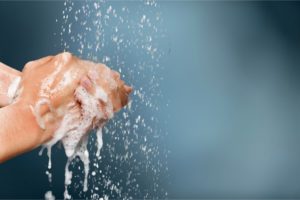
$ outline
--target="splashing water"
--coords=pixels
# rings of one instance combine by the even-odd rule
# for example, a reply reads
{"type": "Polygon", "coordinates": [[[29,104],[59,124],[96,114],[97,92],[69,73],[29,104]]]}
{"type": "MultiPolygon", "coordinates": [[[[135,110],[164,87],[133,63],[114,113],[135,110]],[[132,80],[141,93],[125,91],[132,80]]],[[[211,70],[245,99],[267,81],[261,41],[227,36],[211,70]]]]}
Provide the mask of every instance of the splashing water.
{"type": "MultiPolygon", "coordinates": [[[[61,17],[57,18],[57,23],[60,27],[60,32],[55,34],[61,38],[61,46],[66,51],[70,51],[80,57],[106,64],[121,73],[122,79],[134,86],[133,97],[126,110],[119,113],[106,125],[97,131],[96,136],[91,134],[89,142],[86,138],[84,146],[89,150],[91,163],[84,163],[91,172],[84,174],[81,170],[70,172],[68,168],[81,169],[76,159],[68,160],[66,167],[66,191],[71,191],[72,197],[77,198],[99,199],[120,198],[128,199],[137,198],[167,198],[164,179],[168,171],[167,162],[168,152],[163,142],[166,132],[161,126],[161,120],[158,113],[162,109],[160,101],[164,101],[160,86],[163,79],[160,74],[163,69],[160,64],[165,52],[162,44],[165,40],[165,33],[159,5],[154,1],[129,2],[83,1],[72,1],[66,0],[64,6],[61,17]],[[89,183],[87,188],[87,182],[69,181],[74,173],[83,174],[89,183]],[[74,188],[83,188],[79,194],[72,192],[74,188]],[[102,140],[103,133],[104,144],[102,140]]],[[[69,197],[69,193],[65,193],[65,197],[69,197]]]]}

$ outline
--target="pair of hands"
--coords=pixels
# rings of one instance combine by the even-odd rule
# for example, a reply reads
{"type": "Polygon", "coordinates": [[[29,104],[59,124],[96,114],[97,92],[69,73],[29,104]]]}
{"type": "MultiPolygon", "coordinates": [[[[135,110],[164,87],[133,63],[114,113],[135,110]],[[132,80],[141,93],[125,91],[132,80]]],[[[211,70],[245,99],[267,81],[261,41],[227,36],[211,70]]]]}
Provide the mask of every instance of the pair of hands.
{"type": "MultiPolygon", "coordinates": [[[[22,77],[15,96],[11,94],[0,93],[0,106],[5,107],[13,106],[15,112],[26,110],[27,116],[23,116],[32,119],[26,121],[26,130],[37,130],[40,136],[33,145],[38,146],[48,141],[52,138],[55,131],[59,126],[66,112],[71,112],[78,116],[78,124],[82,114],[81,103],[76,98],[75,91],[78,86],[84,87],[89,94],[94,96],[97,95],[97,86],[100,86],[107,95],[108,99],[111,103],[115,113],[128,103],[128,96],[133,89],[126,85],[120,78],[119,73],[113,71],[104,65],[82,60],[66,52],[54,56],[50,56],[27,63],[23,69],[22,73],[7,67],[0,66],[0,86],[0,90],[5,90],[9,92],[9,85],[18,77],[22,77]],[[34,107],[44,98],[46,103],[40,104],[37,111],[45,123],[45,127],[41,127],[34,118],[34,107]],[[31,113],[27,111],[31,108],[31,113]]],[[[105,107],[104,102],[99,100],[99,107],[105,107]]],[[[26,149],[31,149],[27,147],[26,149]]]]}
{"type": "MultiPolygon", "coordinates": [[[[128,103],[128,96],[131,91],[131,87],[127,86],[120,78],[119,73],[111,70],[103,64],[96,64],[92,62],[81,60],[73,56],[69,53],[65,52],[55,56],[49,56],[36,61],[30,62],[26,64],[22,74],[21,91],[16,101],[20,101],[22,105],[32,105],[45,96],[49,101],[49,105],[42,105],[39,111],[45,122],[45,135],[51,137],[59,125],[65,113],[70,111],[71,108],[74,114],[79,116],[78,120],[80,121],[81,110],[80,103],[74,98],[74,92],[79,85],[83,86],[89,94],[95,96],[96,94],[96,86],[100,86],[104,90],[112,104],[114,113],[118,111],[128,103]],[[50,109],[58,110],[58,112],[53,113],[50,109]]],[[[99,106],[104,107],[104,102],[99,101],[99,106]]]]}

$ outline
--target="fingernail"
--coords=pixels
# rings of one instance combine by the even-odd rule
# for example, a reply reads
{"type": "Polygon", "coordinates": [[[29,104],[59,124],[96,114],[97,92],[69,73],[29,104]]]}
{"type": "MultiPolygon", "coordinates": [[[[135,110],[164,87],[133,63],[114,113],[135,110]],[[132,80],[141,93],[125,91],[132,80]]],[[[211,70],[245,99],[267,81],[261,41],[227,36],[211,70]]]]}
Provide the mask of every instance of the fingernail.
{"type": "Polygon", "coordinates": [[[92,82],[86,77],[85,77],[81,79],[81,83],[80,83],[85,89],[90,90],[92,87],[92,82]]]}

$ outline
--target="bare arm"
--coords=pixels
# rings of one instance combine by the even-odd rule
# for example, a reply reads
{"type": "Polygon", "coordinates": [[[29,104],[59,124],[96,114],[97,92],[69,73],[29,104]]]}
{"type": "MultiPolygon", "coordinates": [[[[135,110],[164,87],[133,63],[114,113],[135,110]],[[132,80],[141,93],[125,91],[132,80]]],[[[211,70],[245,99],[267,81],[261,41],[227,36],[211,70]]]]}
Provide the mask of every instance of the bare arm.
{"type": "MultiPolygon", "coordinates": [[[[34,61],[27,63],[22,73],[3,65],[0,68],[0,75],[10,77],[4,85],[8,85],[15,77],[22,76],[22,80],[20,86],[20,94],[13,104],[8,105],[10,102],[8,97],[2,96],[5,101],[2,105],[7,106],[0,109],[0,163],[23,153],[30,151],[48,141],[52,138],[55,131],[59,126],[62,119],[65,113],[69,112],[69,104],[73,102],[79,107],[77,114],[81,115],[80,110],[80,105],[74,98],[74,90],[80,85],[86,88],[91,95],[95,94],[92,84],[88,77],[91,71],[100,76],[107,75],[107,77],[99,78],[94,84],[99,85],[105,90],[112,102],[115,113],[128,103],[128,96],[131,91],[131,87],[125,85],[118,73],[111,70],[103,64],[97,64],[90,62],[81,60],[68,53],[64,53],[56,56],[50,56],[34,61]],[[48,99],[50,103],[56,111],[54,113],[50,111],[49,106],[41,106],[38,112],[45,122],[45,128],[41,127],[33,113],[33,108],[41,98],[41,92],[43,88],[43,80],[49,80],[49,74],[52,75],[53,81],[50,86],[51,92],[48,99]],[[112,90],[106,79],[110,76],[118,86],[112,90]],[[65,64],[59,64],[62,60],[65,64]],[[63,81],[67,83],[62,85],[63,81]],[[66,78],[67,74],[70,79],[66,78]],[[59,90],[55,90],[56,86],[59,90]]],[[[0,83],[3,82],[1,78],[0,83]]]]}
{"type": "Polygon", "coordinates": [[[42,132],[35,121],[35,120],[29,107],[21,103],[17,103],[5,107],[0,109],[0,122],[1,126],[0,131],[0,163],[1,163],[15,156],[20,154],[31,150],[44,143],[49,135],[42,134],[42,132]]]}

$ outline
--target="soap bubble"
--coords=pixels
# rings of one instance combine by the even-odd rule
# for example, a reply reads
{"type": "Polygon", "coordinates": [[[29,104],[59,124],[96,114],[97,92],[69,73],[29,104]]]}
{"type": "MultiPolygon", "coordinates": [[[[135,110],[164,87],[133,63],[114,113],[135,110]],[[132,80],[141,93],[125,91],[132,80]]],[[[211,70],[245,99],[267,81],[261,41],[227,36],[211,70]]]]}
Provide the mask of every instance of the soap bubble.
{"type": "Polygon", "coordinates": [[[103,63],[121,73],[121,77],[128,85],[132,85],[134,90],[129,103],[126,108],[116,114],[114,118],[107,123],[103,129],[103,147],[99,157],[96,156],[97,147],[95,133],[91,134],[88,147],[90,152],[90,173],[88,177],[88,192],[83,192],[83,166],[79,159],[75,159],[71,164],[70,168],[74,174],[72,183],[69,187],[72,197],[95,199],[118,199],[167,198],[166,184],[168,169],[167,165],[168,151],[164,142],[167,132],[164,128],[162,120],[159,115],[164,106],[168,106],[161,90],[161,84],[163,80],[161,73],[164,68],[161,63],[166,53],[166,32],[164,27],[162,14],[158,3],[153,0],[131,2],[127,1],[75,1],[65,0],[61,15],[56,21],[60,28],[57,34],[60,38],[60,45],[65,51],[69,51],[81,58],[103,63]]]}

